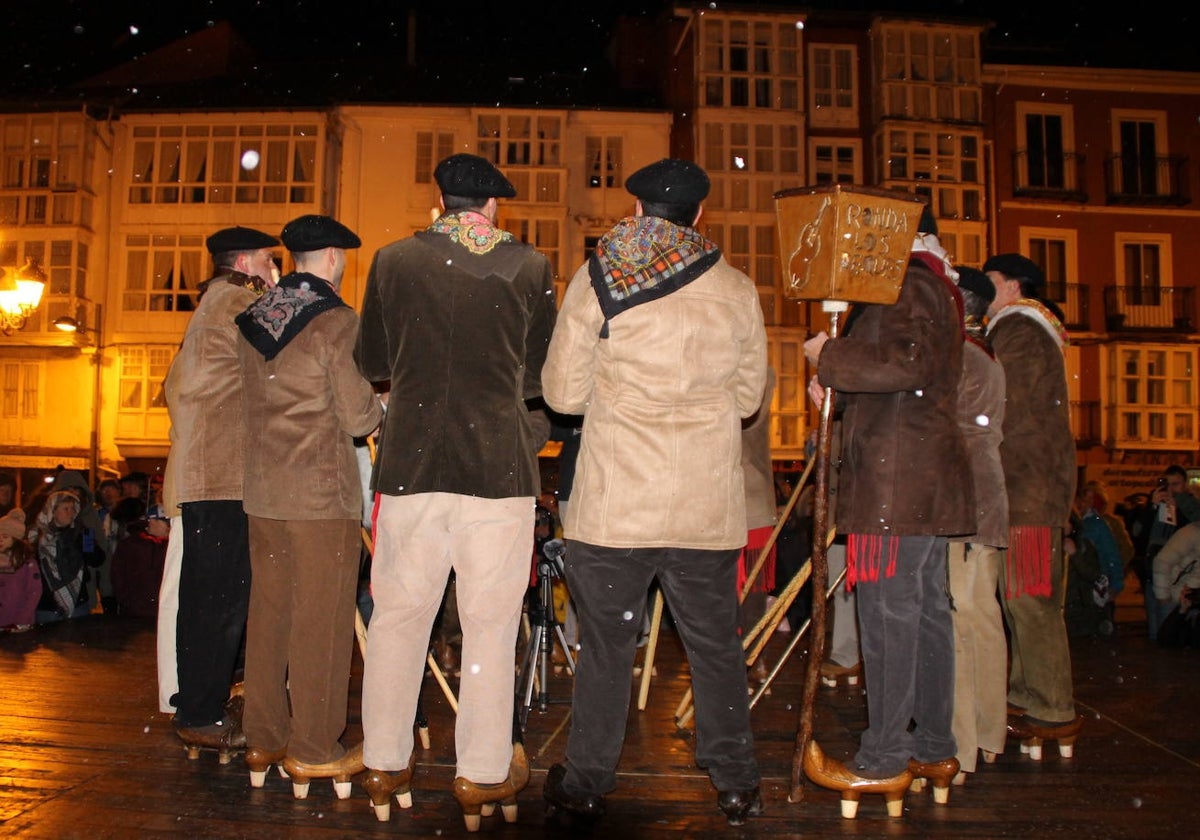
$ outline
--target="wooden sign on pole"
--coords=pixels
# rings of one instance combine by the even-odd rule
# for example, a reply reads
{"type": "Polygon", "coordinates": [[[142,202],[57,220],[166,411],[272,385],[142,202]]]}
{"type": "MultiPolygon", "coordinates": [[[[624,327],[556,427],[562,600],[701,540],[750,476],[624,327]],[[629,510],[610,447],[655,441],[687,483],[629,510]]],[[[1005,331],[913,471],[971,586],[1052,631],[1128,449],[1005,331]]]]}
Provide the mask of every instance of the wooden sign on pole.
{"type": "MultiPolygon", "coordinates": [[[[891,305],[898,299],[923,207],[921,199],[890,191],[838,184],[781,191],[774,194],[786,298],[820,301],[830,320],[828,337],[838,338],[840,318],[851,302],[891,305]]],[[[810,642],[788,799],[794,803],[802,798],[800,783],[803,754],[812,735],[813,710],[826,636],[825,597],[813,597],[810,642]]],[[[832,430],[833,389],[825,388],[818,426],[813,533],[823,535],[830,533],[829,488],[832,430]]],[[[814,539],[811,560],[812,592],[825,593],[828,574],[826,539],[814,539]]]]}

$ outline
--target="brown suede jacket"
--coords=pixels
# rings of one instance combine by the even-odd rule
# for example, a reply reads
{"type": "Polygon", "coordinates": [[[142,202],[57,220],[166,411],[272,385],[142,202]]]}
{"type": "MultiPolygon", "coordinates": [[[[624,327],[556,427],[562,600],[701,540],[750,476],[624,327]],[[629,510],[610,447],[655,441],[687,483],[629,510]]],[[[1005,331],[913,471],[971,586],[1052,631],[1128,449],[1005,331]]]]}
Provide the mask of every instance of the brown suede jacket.
{"type": "Polygon", "coordinates": [[[845,335],[827,341],[819,358],[818,374],[821,385],[834,388],[844,409],[841,424],[842,445],[835,522],[840,533],[898,536],[964,535],[976,531],[973,487],[961,478],[971,474],[965,444],[957,423],[956,409],[963,354],[961,319],[951,288],[924,263],[911,260],[897,302],[891,305],[866,304],[852,318],[845,335]]]}

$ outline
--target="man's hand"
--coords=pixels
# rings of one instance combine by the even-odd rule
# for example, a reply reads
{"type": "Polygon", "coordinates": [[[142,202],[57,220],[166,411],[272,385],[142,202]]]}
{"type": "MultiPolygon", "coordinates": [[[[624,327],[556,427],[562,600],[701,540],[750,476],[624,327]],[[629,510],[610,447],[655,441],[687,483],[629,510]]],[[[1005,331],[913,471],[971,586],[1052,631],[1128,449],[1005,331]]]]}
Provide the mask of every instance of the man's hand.
{"type": "Polygon", "coordinates": [[[822,408],[825,397],[825,388],[819,384],[817,375],[814,374],[811,378],[808,387],[808,393],[810,398],[818,409],[822,408]]]}
{"type": "Polygon", "coordinates": [[[804,351],[806,358],[811,365],[816,366],[822,349],[829,337],[826,331],[820,331],[813,337],[805,341],[804,346],[804,351]]]}

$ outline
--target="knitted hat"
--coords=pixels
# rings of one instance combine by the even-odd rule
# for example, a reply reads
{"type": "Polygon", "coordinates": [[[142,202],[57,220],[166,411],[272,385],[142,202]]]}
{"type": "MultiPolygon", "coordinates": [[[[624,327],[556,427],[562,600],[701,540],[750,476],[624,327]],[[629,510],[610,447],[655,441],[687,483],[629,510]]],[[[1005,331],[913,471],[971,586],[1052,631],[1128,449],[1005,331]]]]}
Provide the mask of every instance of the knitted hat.
{"type": "Polygon", "coordinates": [[[14,508],[5,516],[0,519],[0,534],[6,534],[10,536],[14,539],[24,539],[27,533],[26,522],[24,511],[20,508],[14,508]]]}

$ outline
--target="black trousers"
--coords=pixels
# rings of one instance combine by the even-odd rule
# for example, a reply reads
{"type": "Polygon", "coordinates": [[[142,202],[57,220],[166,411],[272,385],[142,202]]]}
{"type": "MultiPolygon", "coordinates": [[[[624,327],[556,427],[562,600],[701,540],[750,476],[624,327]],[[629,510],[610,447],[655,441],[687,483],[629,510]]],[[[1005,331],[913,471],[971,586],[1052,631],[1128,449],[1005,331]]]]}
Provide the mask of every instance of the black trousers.
{"type": "Polygon", "coordinates": [[[177,626],[177,663],[179,682],[176,721],[180,726],[205,726],[222,718],[245,628],[248,609],[251,574],[247,518],[240,500],[217,500],[182,503],[183,553],[180,575],[177,626]]]}
{"type": "Polygon", "coordinates": [[[760,784],[750,724],[744,651],[738,634],[739,618],[736,575],[739,550],[705,550],[674,548],[616,549],[568,540],[565,561],[566,579],[578,610],[581,645],[573,694],[572,723],[566,750],[567,769],[563,788],[576,795],[603,794],[615,789],[616,771],[623,744],[631,694],[631,675],[650,584],[656,576],[686,650],[694,688],[697,765],[707,770],[717,790],[748,790],[760,784]]]}

